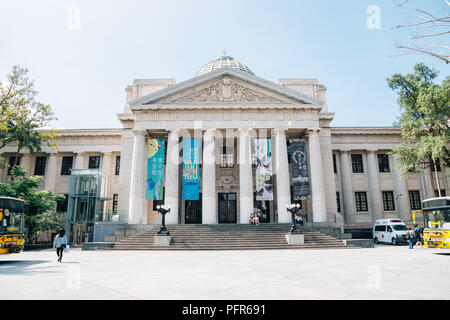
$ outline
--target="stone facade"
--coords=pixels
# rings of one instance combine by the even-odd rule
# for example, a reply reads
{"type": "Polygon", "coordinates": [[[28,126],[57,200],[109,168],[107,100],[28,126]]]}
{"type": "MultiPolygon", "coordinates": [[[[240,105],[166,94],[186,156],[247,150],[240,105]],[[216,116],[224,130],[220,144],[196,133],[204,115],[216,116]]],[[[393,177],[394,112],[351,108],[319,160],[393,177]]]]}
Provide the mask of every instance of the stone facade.
{"type": "MultiPolygon", "coordinates": [[[[301,212],[307,221],[347,227],[369,227],[376,218],[399,217],[408,222],[411,218],[410,191],[419,191],[420,200],[434,196],[436,188],[430,169],[422,174],[410,174],[405,180],[395,168],[395,157],[387,153],[401,141],[400,130],[394,127],[331,127],[334,113],[328,111],[326,100],[326,88],[315,79],[280,79],[276,84],[244,71],[231,68],[219,68],[178,84],[172,79],[157,79],[137,80],[126,88],[126,101],[123,113],[117,115],[124,128],[118,129],[75,130],[59,130],[58,151],[43,146],[40,154],[30,154],[22,149],[21,164],[31,174],[35,173],[36,157],[45,157],[45,180],[43,188],[62,194],[68,194],[70,175],[62,175],[63,157],[72,157],[72,168],[89,168],[89,157],[100,156],[99,168],[110,175],[108,194],[114,201],[108,201],[108,209],[126,212],[130,224],[152,224],[160,222],[160,215],[153,210],[153,202],[145,199],[147,168],[147,138],[158,138],[166,140],[167,152],[165,171],[165,203],[171,205],[172,211],[166,218],[169,224],[187,224],[186,201],[181,200],[181,138],[196,137],[202,141],[200,155],[200,191],[203,201],[195,210],[203,212],[197,223],[220,224],[218,199],[221,194],[236,194],[236,223],[247,223],[254,206],[255,170],[248,158],[255,137],[271,138],[273,163],[274,199],[268,203],[269,221],[273,223],[291,221],[285,205],[291,202],[290,189],[292,182],[291,168],[287,157],[287,141],[293,138],[306,138],[312,196],[302,202],[301,212]],[[232,151],[232,166],[221,166],[221,157],[227,149],[232,151]],[[366,203],[356,196],[365,193],[366,203]],[[386,202],[391,201],[394,205],[386,210],[386,202]],[[361,165],[361,172],[355,172],[355,166],[361,165]],[[380,160],[384,161],[382,170],[380,160]]],[[[438,172],[441,189],[448,194],[450,182],[443,172],[438,172]]],[[[14,157],[15,145],[2,148],[4,158],[14,157]]],[[[0,181],[8,181],[7,169],[0,171],[0,181]]]]}

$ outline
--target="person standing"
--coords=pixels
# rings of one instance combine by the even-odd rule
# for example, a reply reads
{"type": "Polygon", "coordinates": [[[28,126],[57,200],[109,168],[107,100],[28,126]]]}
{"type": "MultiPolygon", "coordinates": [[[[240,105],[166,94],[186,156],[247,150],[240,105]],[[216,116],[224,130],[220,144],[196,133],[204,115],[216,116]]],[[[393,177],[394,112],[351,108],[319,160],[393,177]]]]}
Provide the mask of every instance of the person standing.
{"type": "Polygon", "coordinates": [[[67,245],[67,238],[65,234],[65,230],[64,229],[60,229],[62,230],[59,230],[54,240],[53,246],[56,248],[56,252],[58,257],[57,262],[62,262],[63,252],[67,245]]]}
{"type": "Polygon", "coordinates": [[[409,249],[413,249],[414,248],[415,240],[415,231],[411,230],[411,227],[408,227],[408,231],[409,245],[409,249]]]}

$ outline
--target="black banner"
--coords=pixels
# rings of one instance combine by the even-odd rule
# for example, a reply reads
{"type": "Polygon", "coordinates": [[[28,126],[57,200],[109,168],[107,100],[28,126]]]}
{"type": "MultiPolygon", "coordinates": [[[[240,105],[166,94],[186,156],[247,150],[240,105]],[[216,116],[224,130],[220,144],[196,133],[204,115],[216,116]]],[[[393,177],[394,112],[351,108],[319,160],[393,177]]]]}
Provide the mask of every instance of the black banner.
{"type": "Polygon", "coordinates": [[[305,140],[301,139],[294,139],[289,141],[288,154],[291,161],[292,168],[293,188],[293,192],[292,196],[294,200],[305,200],[301,199],[310,195],[310,185],[308,171],[308,167],[306,149],[306,145],[305,140]]]}

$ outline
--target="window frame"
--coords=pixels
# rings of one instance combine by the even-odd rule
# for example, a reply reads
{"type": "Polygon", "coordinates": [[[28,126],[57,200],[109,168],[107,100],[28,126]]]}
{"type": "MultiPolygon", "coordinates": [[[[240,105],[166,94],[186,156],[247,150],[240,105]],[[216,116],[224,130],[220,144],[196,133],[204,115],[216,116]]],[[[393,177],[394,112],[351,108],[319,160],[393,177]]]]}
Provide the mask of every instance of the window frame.
{"type": "Polygon", "coordinates": [[[353,194],[355,194],[355,206],[356,212],[368,212],[368,207],[367,192],[365,191],[357,191],[353,194]],[[363,198],[360,196],[364,196],[363,198]]]}
{"type": "Polygon", "coordinates": [[[364,173],[364,163],[363,156],[361,153],[355,154],[351,154],[352,173],[364,173]],[[360,163],[359,161],[360,158],[360,163]]]}
{"type": "Polygon", "coordinates": [[[386,211],[394,211],[396,210],[394,192],[392,191],[382,191],[383,210],[386,211]]]}

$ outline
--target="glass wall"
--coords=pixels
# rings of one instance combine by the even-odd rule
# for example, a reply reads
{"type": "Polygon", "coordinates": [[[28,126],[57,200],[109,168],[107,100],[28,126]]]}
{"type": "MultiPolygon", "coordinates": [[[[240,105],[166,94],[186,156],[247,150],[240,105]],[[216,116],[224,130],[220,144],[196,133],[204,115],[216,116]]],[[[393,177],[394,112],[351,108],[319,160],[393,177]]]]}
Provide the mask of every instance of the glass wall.
{"type": "Polygon", "coordinates": [[[84,242],[89,242],[93,240],[93,235],[94,223],[97,221],[110,221],[111,217],[111,212],[106,212],[106,202],[113,199],[107,197],[108,191],[108,183],[109,175],[98,169],[71,169],[71,175],[67,216],[67,230],[69,242],[76,246],[80,245],[84,242]]]}

